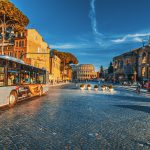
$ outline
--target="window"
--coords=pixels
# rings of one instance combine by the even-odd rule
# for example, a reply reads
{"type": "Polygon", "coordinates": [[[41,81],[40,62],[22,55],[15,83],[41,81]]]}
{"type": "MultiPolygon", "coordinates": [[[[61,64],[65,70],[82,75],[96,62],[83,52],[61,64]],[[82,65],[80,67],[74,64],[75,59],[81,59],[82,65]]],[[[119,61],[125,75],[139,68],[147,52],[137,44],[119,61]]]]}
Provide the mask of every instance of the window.
{"type": "Polygon", "coordinates": [[[19,32],[17,37],[19,37],[20,39],[21,35],[19,32]]]}
{"type": "Polygon", "coordinates": [[[44,83],[44,75],[43,74],[39,74],[37,77],[37,83],[44,83]]]}
{"type": "Polygon", "coordinates": [[[30,84],[31,82],[30,72],[25,70],[24,69],[21,73],[21,84],[30,84]]]}
{"type": "Polygon", "coordinates": [[[11,86],[12,85],[19,85],[20,81],[20,70],[19,72],[20,68],[20,65],[14,62],[9,61],[8,65],[7,76],[7,85],[11,86]]]}
{"type": "Polygon", "coordinates": [[[144,67],[143,67],[141,72],[143,77],[144,77],[146,72],[146,68],[144,67]]]}
{"type": "Polygon", "coordinates": [[[40,47],[38,47],[37,52],[40,53],[40,47]]]}
{"type": "Polygon", "coordinates": [[[15,36],[18,37],[18,33],[17,31],[15,36]]]}
{"type": "Polygon", "coordinates": [[[14,57],[18,58],[17,57],[17,55],[15,51],[14,53],[14,57]]]}
{"type": "Polygon", "coordinates": [[[18,85],[20,81],[19,75],[19,71],[10,69],[9,68],[8,73],[7,80],[8,78],[7,82],[8,80],[7,85],[11,86],[12,85],[18,85]]]}
{"type": "Polygon", "coordinates": [[[145,61],[147,60],[146,57],[146,53],[143,53],[142,58],[142,64],[147,62],[145,61]]]}
{"type": "Polygon", "coordinates": [[[16,41],[16,47],[18,47],[18,41],[16,41]]]}
{"type": "Polygon", "coordinates": [[[5,76],[4,71],[4,66],[0,66],[0,86],[4,86],[4,74],[5,76]]]}
{"type": "Polygon", "coordinates": [[[22,33],[22,37],[26,36],[25,35],[23,31],[22,33]]]}
{"type": "Polygon", "coordinates": [[[23,46],[22,45],[21,41],[19,41],[19,47],[23,46]]]}
{"type": "Polygon", "coordinates": [[[22,47],[24,47],[24,41],[22,41],[22,47]]]}

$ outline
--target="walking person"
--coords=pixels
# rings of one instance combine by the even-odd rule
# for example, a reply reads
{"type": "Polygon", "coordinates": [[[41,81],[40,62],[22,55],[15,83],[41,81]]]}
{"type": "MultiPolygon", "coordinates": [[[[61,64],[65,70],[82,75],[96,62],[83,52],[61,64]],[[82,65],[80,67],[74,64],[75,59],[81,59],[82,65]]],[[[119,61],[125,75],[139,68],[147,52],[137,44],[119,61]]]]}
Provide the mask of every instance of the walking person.
{"type": "Polygon", "coordinates": [[[139,93],[140,95],[141,90],[141,86],[140,83],[137,83],[136,91],[138,95],[139,93]]]}

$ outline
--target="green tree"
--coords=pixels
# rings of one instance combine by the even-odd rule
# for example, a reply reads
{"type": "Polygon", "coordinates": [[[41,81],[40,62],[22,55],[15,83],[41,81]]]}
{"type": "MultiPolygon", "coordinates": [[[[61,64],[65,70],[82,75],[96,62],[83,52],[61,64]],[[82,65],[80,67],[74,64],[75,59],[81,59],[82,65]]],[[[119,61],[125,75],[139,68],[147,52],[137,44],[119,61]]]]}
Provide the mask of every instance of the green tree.
{"type": "Polygon", "coordinates": [[[102,65],[100,68],[100,77],[102,78],[104,74],[104,70],[102,65]]]}
{"type": "Polygon", "coordinates": [[[112,62],[111,61],[108,69],[108,74],[109,74],[113,73],[113,69],[114,70],[112,62]]]}

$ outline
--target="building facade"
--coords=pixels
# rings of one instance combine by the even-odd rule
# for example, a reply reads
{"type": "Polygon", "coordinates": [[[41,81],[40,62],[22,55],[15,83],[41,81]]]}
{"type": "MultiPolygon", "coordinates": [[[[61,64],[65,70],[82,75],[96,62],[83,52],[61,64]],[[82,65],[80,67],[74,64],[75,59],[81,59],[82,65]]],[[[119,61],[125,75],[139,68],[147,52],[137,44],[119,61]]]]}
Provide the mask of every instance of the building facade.
{"type": "Polygon", "coordinates": [[[113,58],[114,76],[117,80],[133,80],[131,81],[141,80],[145,81],[150,79],[150,46],[148,45],[143,47],[142,47],[131,51],[120,55],[113,58]]]}
{"type": "Polygon", "coordinates": [[[50,54],[50,48],[49,48],[47,43],[43,40],[42,36],[34,29],[30,29],[26,30],[27,34],[26,38],[27,42],[26,53],[26,57],[28,60],[29,58],[31,62],[31,66],[32,65],[39,68],[44,68],[48,71],[50,71],[49,68],[50,70],[49,64],[50,66],[49,62],[50,54]]]}
{"type": "Polygon", "coordinates": [[[95,69],[93,65],[91,64],[79,64],[81,65],[77,65],[72,67],[73,69],[73,80],[82,80],[80,81],[85,80],[89,80],[97,78],[97,72],[95,72],[95,69]]]}
{"type": "Polygon", "coordinates": [[[61,77],[60,66],[61,62],[60,58],[55,55],[51,56],[49,61],[50,65],[50,79],[51,83],[56,83],[60,81],[61,81],[61,77]]]}
{"type": "MultiPolygon", "coordinates": [[[[7,45],[9,44],[4,45],[4,54],[10,56],[20,59],[22,59],[26,63],[34,66],[40,68],[45,68],[48,72],[49,70],[49,60],[50,54],[49,56],[50,49],[48,46],[48,45],[43,39],[41,35],[34,29],[28,29],[19,33],[17,31],[15,34],[14,42],[15,43],[7,45]]],[[[2,54],[2,45],[0,48],[0,54],[2,54]]]]}
{"type": "Polygon", "coordinates": [[[139,54],[139,59],[138,60],[139,64],[138,71],[139,77],[143,80],[149,80],[150,78],[150,46],[148,46],[150,45],[146,46],[140,49],[139,54]]]}

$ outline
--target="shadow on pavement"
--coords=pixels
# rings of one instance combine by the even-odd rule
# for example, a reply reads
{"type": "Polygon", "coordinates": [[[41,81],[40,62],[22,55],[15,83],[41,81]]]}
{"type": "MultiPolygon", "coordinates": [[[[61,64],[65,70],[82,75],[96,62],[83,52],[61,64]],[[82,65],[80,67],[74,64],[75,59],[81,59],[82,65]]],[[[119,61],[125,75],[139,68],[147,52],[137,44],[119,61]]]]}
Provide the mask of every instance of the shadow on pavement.
{"type": "Polygon", "coordinates": [[[125,95],[121,94],[123,95],[115,95],[116,98],[120,100],[120,99],[123,100],[129,101],[140,102],[150,102],[150,99],[147,97],[143,97],[141,96],[140,98],[140,95],[135,96],[137,95],[133,96],[131,96],[125,95]]]}
{"type": "Polygon", "coordinates": [[[125,108],[134,110],[143,112],[150,113],[150,107],[146,106],[132,105],[112,105],[114,106],[122,108],[125,108]]]}
{"type": "Polygon", "coordinates": [[[139,141],[135,140],[135,142],[139,144],[150,148],[150,143],[148,141],[147,143],[142,141],[139,141]]]}

